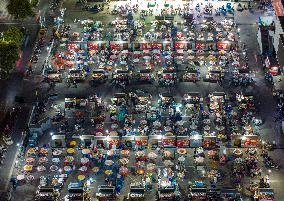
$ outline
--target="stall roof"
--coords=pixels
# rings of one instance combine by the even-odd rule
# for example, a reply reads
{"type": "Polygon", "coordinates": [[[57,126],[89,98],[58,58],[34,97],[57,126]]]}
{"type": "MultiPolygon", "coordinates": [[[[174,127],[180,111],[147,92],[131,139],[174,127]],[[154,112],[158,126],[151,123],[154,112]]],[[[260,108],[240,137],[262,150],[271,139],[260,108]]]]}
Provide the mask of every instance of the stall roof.
{"type": "Polygon", "coordinates": [[[105,71],[101,69],[97,69],[93,70],[93,73],[105,73],[105,71]]]}
{"type": "Polygon", "coordinates": [[[163,73],[177,73],[173,70],[163,70],[163,73]]]}
{"type": "Polygon", "coordinates": [[[274,190],[270,188],[259,188],[259,192],[262,193],[260,192],[265,192],[274,193],[274,190]]]}
{"type": "Polygon", "coordinates": [[[160,94],[164,97],[173,97],[173,95],[169,93],[165,92],[166,93],[162,93],[160,94]]]}
{"type": "Polygon", "coordinates": [[[84,192],[84,191],[82,187],[78,187],[80,188],[69,188],[68,191],[70,193],[79,193],[77,194],[82,193],[84,192]]]}
{"type": "Polygon", "coordinates": [[[73,69],[68,72],[70,73],[81,73],[83,71],[81,70],[77,69],[73,69]]]}
{"type": "Polygon", "coordinates": [[[216,96],[225,96],[225,92],[213,92],[213,95],[216,96]]]}
{"type": "Polygon", "coordinates": [[[250,73],[249,72],[249,69],[239,69],[239,73],[246,74],[250,73]]]}
{"type": "Polygon", "coordinates": [[[207,192],[207,188],[203,188],[193,187],[191,189],[192,192],[207,192]]]}
{"type": "Polygon", "coordinates": [[[99,192],[104,193],[114,193],[115,189],[115,187],[111,186],[102,185],[98,187],[99,191],[99,192]]]}
{"type": "Polygon", "coordinates": [[[210,73],[219,74],[222,72],[219,70],[211,70],[210,73]]]}
{"type": "Polygon", "coordinates": [[[130,188],[130,192],[132,192],[144,194],[145,193],[145,189],[143,187],[131,186],[130,188]]]}
{"type": "Polygon", "coordinates": [[[185,93],[184,95],[193,96],[198,96],[199,97],[200,96],[200,92],[187,92],[189,93],[185,93]]]}
{"type": "Polygon", "coordinates": [[[149,69],[142,69],[144,70],[140,70],[139,73],[151,73],[151,70],[149,69]]]}
{"type": "Polygon", "coordinates": [[[125,98],[126,96],[126,94],[124,93],[115,93],[114,96],[114,98],[125,98]]]}
{"type": "Polygon", "coordinates": [[[171,192],[175,191],[175,188],[171,187],[167,187],[169,188],[159,188],[159,191],[163,193],[171,192]]]}
{"type": "Polygon", "coordinates": [[[189,70],[185,73],[197,73],[197,70],[189,70]]]}
{"type": "Polygon", "coordinates": [[[42,187],[39,187],[39,192],[53,192],[54,190],[52,186],[46,186],[42,187]]]}
{"type": "Polygon", "coordinates": [[[50,70],[46,72],[48,73],[46,74],[57,74],[59,72],[55,70],[50,70]]]}
{"type": "Polygon", "coordinates": [[[123,73],[125,74],[130,73],[126,70],[117,70],[116,73],[121,73],[122,74],[123,73]]]}

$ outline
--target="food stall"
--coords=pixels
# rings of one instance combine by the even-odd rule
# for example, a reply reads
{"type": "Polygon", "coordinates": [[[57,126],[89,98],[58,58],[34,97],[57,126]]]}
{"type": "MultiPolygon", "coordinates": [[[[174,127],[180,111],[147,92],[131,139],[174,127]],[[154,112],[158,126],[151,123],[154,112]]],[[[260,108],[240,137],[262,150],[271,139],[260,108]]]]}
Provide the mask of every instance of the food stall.
{"type": "Polygon", "coordinates": [[[269,188],[259,188],[258,191],[255,192],[257,196],[259,201],[272,201],[276,200],[275,198],[273,189],[269,188]]]}
{"type": "Polygon", "coordinates": [[[221,188],[221,193],[220,195],[221,201],[242,201],[242,197],[240,193],[235,189],[229,188],[223,188],[222,190],[221,188]]]}
{"type": "Polygon", "coordinates": [[[65,135],[52,135],[51,146],[51,147],[55,148],[59,148],[66,147],[65,135]]]}
{"type": "Polygon", "coordinates": [[[182,148],[186,148],[190,146],[190,141],[189,136],[177,136],[177,147],[182,148]]]}
{"type": "Polygon", "coordinates": [[[172,94],[168,93],[163,93],[158,96],[160,97],[159,104],[162,106],[167,107],[173,104],[174,100],[174,98],[172,94]]]}
{"type": "Polygon", "coordinates": [[[144,201],[145,191],[145,190],[143,186],[132,185],[131,183],[130,188],[130,192],[128,194],[128,198],[129,200],[133,200],[137,199],[142,201],[143,199],[144,201]]]}
{"type": "Polygon", "coordinates": [[[107,146],[106,136],[94,136],[93,139],[94,146],[98,147],[99,148],[106,148],[107,146]]]}
{"type": "Polygon", "coordinates": [[[40,186],[37,191],[36,194],[36,199],[40,201],[54,201],[56,200],[55,193],[56,195],[54,188],[51,186],[40,186]]]}
{"type": "Polygon", "coordinates": [[[84,199],[84,190],[82,186],[81,188],[79,183],[70,183],[68,186],[68,193],[66,201],[83,201],[84,199]]]}
{"type": "Polygon", "coordinates": [[[114,201],[116,200],[116,196],[115,187],[113,186],[100,185],[98,188],[98,193],[96,193],[96,196],[99,201],[114,201]]]}
{"type": "Polygon", "coordinates": [[[204,135],[203,138],[204,138],[203,141],[203,147],[208,149],[215,148],[216,146],[216,140],[217,140],[216,136],[208,135],[204,135]]]}
{"type": "Polygon", "coordinates": [[[62,80],[62,74],[58,71],[47,71],[47,79],[50,81],[61,82],[62,80]]]}
{"type": "Polygon", "coordinates": [[[176,136],[170,136],[164,135],[161,140],[161,144],[165,147],[176,147],[176,136]]]}
{"type": "Polygon", "coordinates": [[[148,145],[148,136],[135,136],[135,143],[139,149],[143,149],[147,147],[148,145]]]}
{"type": "Polygon", "coordinates": [[[259,136],[255,135],[245,135],[241,137],[241,146],[244,147],[256,147],[258,144],[259,140],[259,136]]]}
{"type": "Polygon", "coordinates": [[[196,187],[194,186],[190,188],[189,191],[188,196],[191,201],[207,201],[207,188],[201,187],[196,187]]]}
{"type": "Polygon", "coordinates": [[[223,75],[222,71],[220,70],[210,70],[206,76],[206,80],[207,79],[210,81],[215,82],[220,81],[223,75]]]}
{"type": "Polygon", "coordinates": [[[203,139],[202,135],[196,134],[197,135],[190,136],[190,147],[193,148],[201,147],[203,143],[203,139]]]}
{"type": "Polygon", "coordinates": [[[193,69],[191,70],[187,70],[183,73],[182,78],[183,81],[186,82],[195,82],[200,80],[200,78],[198,74],[198,71],[193,69]]]}
{"type": "Polygon", "coordinates": [[[177,80],[177,73],[173,70],[164,70],[160,73],[162,74],[159,74],[159,82],[161,85],[165,85],[166,86],[175,84],[177,80]]]}
{"type": "Polygon", "coordinates": [[[86,76],[86,72],[82,71],[84,70],[71,69],[69,72],[69,75],[70,79],[77,81],[81,81],[85,80],[86,76]]]}
{"type": "Polygon", "coordinates": [[[143,113],[149,110],[150,109],[151,99],[150,95],[146,93],[136,93],[138,101],[136,105],[135,106],[135,111],[139,112],[143,112],[143,113]]]}
{"type": "Polygon", "coordinates": [[[121,141],[122,144],[124,144],[125,148],[130,149],[132,149],[134,147],[135,143],[134,136],[122,136],[121,141]]]}
{"type": "Polygon", "coordinates": [[[210,95],[210,103],[209,108],[211,112],[214,111],[221,111],[226,98],[226,96],[224,92],[214,92],[214,93],[210,95]]]}
{"type": "Polygon", "coordinates": [[[172,186],[168,186],[170,187],[160,187],[158,190],[158,197],[159,201],[167,200],[169,201],[173,201],[175,197],[175,188],[172,186]]]}
{"type": "Polygon", "coordinates": [[[140,70],[137,75],[137,78],[139,82],[144,82],[142,83],[147,82],[148,84],[148,82],[152,83],[154,80],[154,76],[152,72],[151,73],[151,69],[142,69],[144,70],[140,70]]]}
{"type": "Polygon", "coordinates": [[[121,105],[122,104],[126,104],[126,94],[124,93],[115,93],[112,99],[111,100],[112,104],[116,105],[117,106],[121,105]]]}
{"type": "Polygon", "coordinates": [[[91,146],[94,141],[94,136],[92,135],[81,135],[80,138],[81,142],[81,146],[82,145],[87,148],[87,147],[91,147],[91,146]]]}
{"type": "Polygon", "coordinates": [[[202,99],[200,96],[200,93],[198,92],[188,92],[190,93],[185,93],[183,96],[183,103],[184,105],[189,104],[194,104],[192,105],[199,104],[202,99]]]}
{"type": "Polygon", "coordinates": [[[88,101],[89,100],[85,97],[79,97],[78,95],[78,97],[71,95],[66,95],[65,98],[65,108],[76,108],[85,107],[88,101]]]}
{"type": "Polygon", "coordinates": [[[92,78],[94,82],[105,82],[107,80],[107,76],[105,71],[101,69],[97,69],[93,71],[92,78]]]}
{"type": "Polygon", "coordinates": [[[153,148],[151,149],[155,149],[160,146],[162,139],[163,136],[161,135],[150,135],[149,138],[149,143],[148,141],[149,145],[153,148]]]}
{"type": "Polygon", "coordinates": [[[128,70],[124,70],[119,69],[115,70],[115,71],[113,75],[113,78],[119,82],[128,82],[130,77],[130,74],[128,70]]]}

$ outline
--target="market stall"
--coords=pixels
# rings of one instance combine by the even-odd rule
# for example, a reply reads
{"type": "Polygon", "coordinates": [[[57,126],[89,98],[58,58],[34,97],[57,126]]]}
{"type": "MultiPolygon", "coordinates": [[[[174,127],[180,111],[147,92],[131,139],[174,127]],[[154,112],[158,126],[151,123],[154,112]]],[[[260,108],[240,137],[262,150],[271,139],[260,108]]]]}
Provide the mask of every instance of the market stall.
{"type": "Polygon", "coordinates": [[[94,82],[100,82],[98,83],[105,82],[107,80],[107,76],[105,71],[101,69],[96,69],[98,70],[93,70],[92,78],[94,82]]]}
{"type": "Polygon", "coordinates": [[[138,71],[137,76],[138,81],[141,82],[146,83],[144,82],[149,83],[153,83],[154,79],[154,76],[152,71],[150,70],[152,69],[145,69],[138,71]]]}
{"type": "Polygon", "coordinates": [[[207,198],[207,188],[202,187],[198,187],[194,186],[190,188],[189,191],[188,196],[191,201],[205,201],[209,200],[207,198]]]}
{"type": "Polygon", "coordinates": [[[99,201],[114,201],[116,200],[116,196],[115,187],[113,186],[100,185],[98,188],[98,193],[96,193],[96,197],[97,197],[99,201]]]}
{"type": "Polygon", "coordinates": [[[187,70],[183,73],[182,78],[184,82],[195,82],[200,80],[200,77],[197,70],[187,70]]]}
{"type": "Polygon", "coordinates": [[[55,194],[56,190],[51,186],[46,186],[42,187],[40,186],[36,193],[36,199],[40,201],[55,201],[56,199],[56,192],[55,194]]]}
{"type": "Polygon", "coordinates": [[[133,200],[138,199],[142,201],[143,199],[144,201],[145,191],[145,190],[143,186],[131,185],[130,186],[130,192],[128,194],[128,198],[129,200],[133,200]]]}
{"type": "Polygon", "coordinates": [[[255,192],[256,196],[257,197],[259,201],[274,201],[275,199],[274,193],[273,189],[269,188],[259,188],[258,191],[255,192]]]}
{"type": "Polygon", "coordinates": [[[225,188],[221,189],[221,192],[220,197],[222,201],[242,201],[242,197],[240,193],[235,189],[229,188],[225,188]]]}
{"type": "Polygon", "coordinates": [[[81,188],[79,183],[70,183],[68,186],[68,193],[66,201],[83,201],[84,199],[84,191],[82,186],[81,188]]]}
{"type": "Polygon", "coordinates": [[[47,71],[47,79],[50,81],[61,82],[63,78],[62,79],[62,74],[58,71],[47,71]]]}
{"type": "Polygon", "coordinates": [[[82,71],[84,70],[70,69],[69,73],[69,77],[71,80],[78,81],[84,81],[86,77],[86,72],[82,71]]]}

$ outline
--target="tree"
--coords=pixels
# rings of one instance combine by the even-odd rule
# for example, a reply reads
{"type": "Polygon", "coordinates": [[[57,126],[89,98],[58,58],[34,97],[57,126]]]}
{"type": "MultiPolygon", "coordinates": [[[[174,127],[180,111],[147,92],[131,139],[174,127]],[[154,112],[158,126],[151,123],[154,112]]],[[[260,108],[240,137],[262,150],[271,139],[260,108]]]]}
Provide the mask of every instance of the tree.
{"type": "Polygon", "coordinates": [[[9,14],[13,15],[16,19],[23,19],[30,16],[33,16],[32,6],[31,5],[29,1],[30,0],[9,0],[9,2],[7,6],[7,11],[8,9],[9,14]]]}
{"type": "Polygon", "coordinates": [[[38,5],[39,1],[40,0],[31,0],[31,5],[32,7],[36,7],[38,5]]]}
{"type": "Polygon", "coordinates": [[[14,26],[12,26],[8,28],[8,30],[3,33],[3,39],[6,41],[15,41],[19,48],[22,45],[24,34],[21,30],[14,26]]]}
{"type": "Polygon", "coordinates": [[[9,41],[1,40],[0,43],[0,67],[3,74],[4,72],[4,75],[8,75],[10,71],[14,68],[16,62],[19,58],[19,53],[18,55],[19,47],[15,41],[9,41]]]}

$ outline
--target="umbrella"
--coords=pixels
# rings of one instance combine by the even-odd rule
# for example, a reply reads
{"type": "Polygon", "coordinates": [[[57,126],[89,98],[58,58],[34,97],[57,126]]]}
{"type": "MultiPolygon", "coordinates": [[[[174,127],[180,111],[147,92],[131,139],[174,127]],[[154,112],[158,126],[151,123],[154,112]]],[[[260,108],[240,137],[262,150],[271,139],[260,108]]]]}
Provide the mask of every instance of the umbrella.
{"type": "Polygon", "coordinates": [[[173,162],[169,160],[165,160],[164,163],[165,166],[173,166],[175,164],[173,162]]]}
{"type": "Polygon", "coordinates": [[[113,173],[112,170],[106,170],[105,173],[107,175],[111,175],[113,173]]]}
{"type": "Polygon", "coordinates": [[[58,167],[54,165],[52,165],[51,167],[50,165],[50,170],[53,172],[59,169],[58,168],[58,167]]]}
{"type": "Polygon", "coordinates": [[[85,175],[78,175],[78,180],[81,181],[82,181],[86,178],[85,175]]]}
{"type": "Polygon", "coordinates": [[[172,132],[168,132],[164,135],[167,136],[173,136],[173,133],[172,132]]]}
{"type": "Polygon", "coordinates": [[[76,150],[72,148],[68,148],[67,151],[68,154],[73,154],[75,151],[76,150]]]}
{"type": "Polygon", "coordinates": [[[128,168],[127,168],[123,166],[121,168],[120,166],[119,173],[124,175],[128,173],[128,168]]]}
{"type": "Polygon", "coordinates": [[[157,158],[157,154],[153,152],[151,152],[148,154],[148,158],[151,159],[156,159],[157,158]]]}
{"type": "Polygon", "coordinates": [[[183,156],[182,156],[178,158],[178,161],[183,162],[185,161],[185,157],[183,156]]]}
{"type": "Polygon", "coordinates": [[[90,149],[83,149],[82,152],[82,154],[90,154],[91,150],[90,152],[90,149]]]}
{"type": "Polygon", "coordinates": [[[187,150],[186,152],[186,149],[182,148],[178,148],[180,149],[177,149],[177,153],[182,154],[180,155],[186,154],[187,150]]]}
{"type": "Polygon", "coordinates": [[[37,169],[38,172],[41,172],[46,170],[46,167],[44,166],[38,166],[37,169]]]}
{"type": "Polygon", "coordinates": [[[147,170],[149,171],[153,171],[156,167],[156,165],[152,163],[148,163],[150,164],[147,164],[147,170]]]}
{"type": "Polygon", "coordinates": [[[194,160],[198,163],[203,163],[204,161],[204,157],[198,157],[194,160]]]}
{"type": "Polygon", "coordinates": [[[197,135],[198,135],[200,134],[196,131],[191,131],[190,135],[192,136],[197,135]]]}
{"type": "Polygon", "coordinates": [[[109,134],[109,136],[117,136],[118,135],[117,131],[111,131],[109,134]]]}
{"type": "Polygon", "coordinates": [[[25,170],[23,171],[32,171],[33,167],[32,165],[25,165],[23,169],[25,170]]]}
{"type": "Polygon", "coordinates": [[[171,156],[171,152],[169,151],[164,151],[163,155],[166,157],[170,157],[171,156]]]}
{"type": "Polygon", "coordinates": [[[18,175],[17,178],[17,180],[22,181],[20,180],[24,180],[25,176],[26,175],[18,175]]]}
{"type": "Polygon", "coordinates": [[[112,160],[106,160],[105,163],[105,165],[110,166],[114,163],[112,160]]]}

